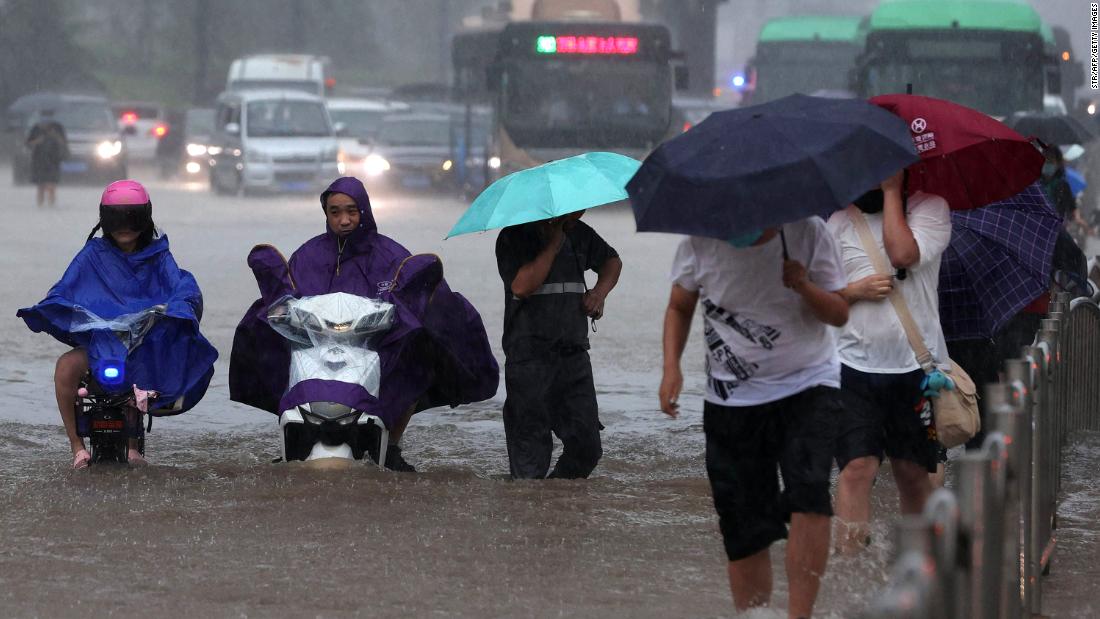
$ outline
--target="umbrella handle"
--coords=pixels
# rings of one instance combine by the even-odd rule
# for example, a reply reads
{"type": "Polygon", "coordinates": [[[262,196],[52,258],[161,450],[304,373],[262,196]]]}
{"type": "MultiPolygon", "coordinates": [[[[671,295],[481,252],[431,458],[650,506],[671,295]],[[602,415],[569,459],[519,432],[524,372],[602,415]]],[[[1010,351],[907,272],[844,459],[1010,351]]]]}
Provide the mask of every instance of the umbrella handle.
{"type": "Polygon", "coordinates": [[[782,252],[784,260],[790,260],[787,243],[783,229],[781,226],[779,233],[782,245],[782,252]]]}

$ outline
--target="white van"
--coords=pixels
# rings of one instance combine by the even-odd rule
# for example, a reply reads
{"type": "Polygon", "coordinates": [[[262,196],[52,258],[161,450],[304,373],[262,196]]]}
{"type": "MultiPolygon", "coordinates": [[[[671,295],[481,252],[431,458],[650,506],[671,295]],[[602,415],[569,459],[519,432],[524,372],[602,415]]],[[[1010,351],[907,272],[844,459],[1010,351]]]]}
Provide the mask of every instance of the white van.
{"type": "Polygon", "coordinates": [[[218,100],[215,124],[215,135],[209,148],[211,187],[215,192],[224,193],[267,191],[320,192],[338,176],[338,143],[324,100],[317,96],[301,92],[257,90],[225,93],[218,100]]]}
{"type": "Polygon", "coordinates": [[[238,58],[232,62],[228,74],[226,88],[228,92],[261,89],[293,90],[305,92],[319,96],[325,96],[330,93],[334,83],[330,76],[330,61],[327,57],[299,54],[263,54],[238,58]]]}

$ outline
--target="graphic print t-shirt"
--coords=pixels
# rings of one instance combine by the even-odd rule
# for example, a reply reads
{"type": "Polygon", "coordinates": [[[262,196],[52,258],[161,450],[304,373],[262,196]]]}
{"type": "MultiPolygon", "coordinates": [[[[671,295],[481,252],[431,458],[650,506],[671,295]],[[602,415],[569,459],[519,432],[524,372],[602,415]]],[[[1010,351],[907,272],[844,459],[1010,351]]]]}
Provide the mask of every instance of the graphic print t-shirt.
{"type": "MultiPolygon", "coordinates": [[[[686,237],[678,247],[671,275],[672,282],[689,291],[698,291],[704,319],[708,402],[726,406],[750,406],[776,401],[817,385],[839,387],[840,367],[834,339],[826,325],[817,319],[799,295],[782,284],[783,262],[782,240],[778,236],[759,246],[738,249],[724,241],[701,237],[686,237]]],[[[813,218],[782,226],[791,258],[806,266],[811,282],[830,292],[842,290],[847,284],[836,243],[821,219],[813,218]]]]}

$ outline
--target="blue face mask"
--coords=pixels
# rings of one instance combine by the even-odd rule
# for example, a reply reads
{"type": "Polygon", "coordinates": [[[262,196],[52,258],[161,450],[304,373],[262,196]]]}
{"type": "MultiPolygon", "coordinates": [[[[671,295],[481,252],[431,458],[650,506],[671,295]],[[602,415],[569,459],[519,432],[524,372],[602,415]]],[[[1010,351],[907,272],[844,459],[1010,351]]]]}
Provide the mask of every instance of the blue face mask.
{"type": "Polygon", "coordinates": [[[726,241],[735,248],[746,248],[751,246],[757,242],[764,234],[764,230],[759,229],[733,236],[726,241]]]}

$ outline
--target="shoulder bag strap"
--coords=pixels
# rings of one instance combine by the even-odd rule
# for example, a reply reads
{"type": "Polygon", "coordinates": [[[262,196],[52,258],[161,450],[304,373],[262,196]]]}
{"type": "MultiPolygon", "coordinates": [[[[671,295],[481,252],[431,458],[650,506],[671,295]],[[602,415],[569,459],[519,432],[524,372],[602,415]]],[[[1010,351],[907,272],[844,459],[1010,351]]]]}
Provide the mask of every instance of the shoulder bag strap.
{"type": "MultiPolygon", "coordinates": [[[[935,369],[935,360],[925,344],[899,288],[895,285],[888,296],[919,364],[927,373],[935,369]]],[[[866,219],[861,211],[853,206],[848,206],[847,213],[852,221],[864,250],[868,256],[876,272],[883,275],[890,275],[890,270],[885,255],[878,247],[866,219]]]]}

